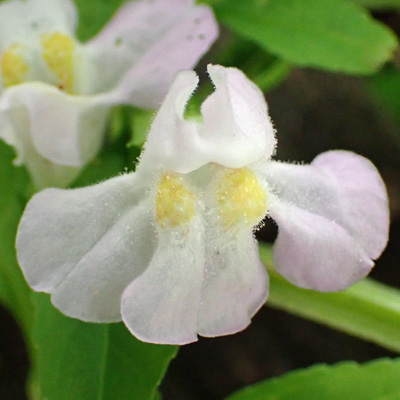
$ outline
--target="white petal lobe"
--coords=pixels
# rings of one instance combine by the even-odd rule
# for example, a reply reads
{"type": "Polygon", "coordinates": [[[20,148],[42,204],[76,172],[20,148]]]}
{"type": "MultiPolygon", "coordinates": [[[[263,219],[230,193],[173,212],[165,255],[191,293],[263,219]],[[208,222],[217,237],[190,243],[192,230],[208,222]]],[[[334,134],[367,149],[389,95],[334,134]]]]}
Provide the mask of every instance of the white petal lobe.
{"type": "Polygon", "coordinates": [[[274,151],[276,142],[273,127],[268,115],[266,102],[261,91],[239,70],[235,68],[226,68],[216,65],[208,65],[208,71],[215,86],[215,92],[208,97],[203,104],[201,109],[204,120],[204,125],[202,135],[204,142],[204,151],[208,157],[208,161],[213,162],[232,168],[238,168],[255,162],[263,158],[270,158],[274,151]]]}
{"type": "Polygon", "coordinates": [[[86,188],[69,190],[47,189],[34,196],[28,204],[19,225],[16,243],[19,263],[29,284],[36,290],[50,293],[55,290],[77,265],[95,246],[107,233],[114,225],[119,215],[123,215],[129,208],[138,203],[140,196],[140,192],[135,186],[135,175],[131,174],[114,178],[103,183],[86,188]]]}
{"type": "Polygon", "coordinates": [[[141,340],[147,342],[165,344],[187,344],[197,340],[197,318],[200,301],[201,284],[203,280],[204,256],[204,232],[198,220],[193,222],[185,237],[176,237],[173,232],[167,232],[160,234],[158,247],[153,258],[145,272],[131,283],[122,295],[122,319],[132,333],[141,340]]]}
{"type": "Polygon", "coordinates": [[[236,333],[247,327],[251,318],[266,301],[268,294],[268,276],[266,270],[259,257],[257,244],[250,231],[244,230],[233,238],[223,233],[218,237],[207,237],[205,277],[202,288],[200,309],[199,313],[198,330],[200,335],[211,337],[236,333]]]}

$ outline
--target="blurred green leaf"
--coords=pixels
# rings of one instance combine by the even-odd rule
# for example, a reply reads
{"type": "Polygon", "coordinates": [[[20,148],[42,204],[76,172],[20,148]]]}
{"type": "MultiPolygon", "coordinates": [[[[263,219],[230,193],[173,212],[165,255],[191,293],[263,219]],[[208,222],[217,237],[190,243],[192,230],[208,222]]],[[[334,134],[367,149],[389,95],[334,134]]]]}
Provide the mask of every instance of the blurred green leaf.
{"type": "Polygon", "coordinates": [[[373,104],[375,104],[376,112],[386,118],[386,123],[388,127],[393,125],[392,129],[388,129],[388,133],[392,136],[393,145],[398,148],[392,150],[400,150],[400,132],[399,128],[400,122],[400,71],[393,64],[384,68],[378,73],[368,78],[365,82],[365,86],[371,95],[372,97],[373,104]]]}
{"type": "Polygon", "coordinates": [[[354,362],[344,362],[334,366],[320,365],[302,370],[291,372],[281,377],[268,380],[242,390],[228,397],[227,400],[310,400],[318,399],[325,400],[347,399],[356,400],[394,400],[400,398],[400,360],[383,359],[360,365],[354,362]]]}
{"type": "Polygon", "coordinates": [[[285,80],[288,76],[292,69],[292,65],[287,62],[283,60],[276,60],[275,62],[271,63],[269,67],[261,71],[252,79],[257,85],[261,89],[265,92],[275,87],[285,80]]]}
{"type": "Polygon", "coordinates": [[[400,123],[400,70],[393,68],[385,68],[377,74],[368,79],[367,83],[367,87],[376,100],[383,104],[396,119],[400,123]]]}
{"type": "Polygon", "coordinates": [[[130,111],[129,118],[130,126],[132,134],[131,140],[129,141],[128,146],[135,146],[141,148],[144,144],[147,138],[147,134],[150,128],[152,122],[155,116],[155,111],[142,110],[136,108],[130,111]]]}
{"type": "Polygon", "coordinates": [[[25,170],[21,168],[17,168],[12,165],[14,154],[11,148],[0,140],[0,244],[0,300],[14,315],[21,326],[27,331],[30,326],[32,313],[30,299],[30,291],[24,279],[21,271],[16,259],[15,244],[15,236],[20,217],[24,208],[25,202],[24,197],[28,182],[28,178],[25,170]]]}
{"type": "Polygon", "coordinates": [[[33,340],[36,348],[35,367],[32,384],[32,392],[35,400],[137,400],[152,400],[156,394],[158,385],[165,373],[170,360],[175,357],[178,347],[147,344],[139,341],[130,334],[122,323],[116,324],[92,324],[69,318],[63,315],[50,304],[48,295],[34,293],[33,298],[35,313],[33,332],[33,340]]]}
{"type": "Polygon", "coordinates": [[[314,67],[329,70],[357,74],[366,74],[375,72],[381,65],[392,57],[392,53],[397,45],[397,40],[393,32],[382,24],[372,19],[365,10],[345,0],[250,0],[245,2],[241,0],[207,0],[213,6],[219,20],[247,39],[252,40],[265,49],[289,62],[305,67],[314,67]]]}
{"type": "Polygon", "coordinates": [[[118,175],[123,172],[126,166],[125,159],[123,155],[116,152],[106,152],[98,156],[87,165],[79,176],[74,182],[72,186],[75,187],[80,187],[98,183],[104,180],[118,175]]]}
{"type": "Polygon", "coordinates": [[[365,279],[343,291],[332,293],[324,293],[299,288],[288,282],[274,270],[272,264],[271,249],[270,245],[260,244],[260,255],[263,262],[267,267],[270,278],[270,293],[266,305],[281,309],[293,314],[331,327],[378,344],[393,351],[400,352],[400,291],[370,279],[365,279]]]}
{"type": "Polygon", "coordinates": [[[374,9],[399,8],[400,8],[400,0],[349,0],[351,1],[361,6],[362,6],[374,9]]]}
{"type": "Polygon", "coordinates": [[[78,9],[79,16],[78,21],[77,35],[80,40],[85,41],[89,39],[100,31],[117,10],[126,0],[74,0],[75,3],[78,9]]]}

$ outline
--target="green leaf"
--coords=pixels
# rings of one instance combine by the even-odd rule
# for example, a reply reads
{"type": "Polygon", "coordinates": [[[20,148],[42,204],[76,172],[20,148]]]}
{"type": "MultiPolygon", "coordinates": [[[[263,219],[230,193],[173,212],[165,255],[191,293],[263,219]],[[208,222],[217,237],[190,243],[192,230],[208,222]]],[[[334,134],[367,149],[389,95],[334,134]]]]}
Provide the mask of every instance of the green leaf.
{"type": "Polygon", "coordinates": [[[383,9],[390,8],[399,9],[400,7],[400,0],[349,0],[361,6],[367,7],[373,9],[383,9]]]}
{"type": "Polygon", "coordinates": [[[379,111],[389,117],[389,120],[396,124],[393,128],[387,131],[392,135],[394,145],[397,146],[397,150],[400,150],[400,133],[398,127],[400,123],[400,75],[399,70],[394,67],[388,67],[369,78],[366,82],[366,86],[373,97],[373,100],[380,105],[384,105],[384,109],[379,111]]]}
{"type": "Polygon", "coordinates": [[[141,148],[144,144],[147,138],[147,134],[150,128],[153,118],[154,120],[155,113],[154,111],[142,110],[136,108],[131,111],[129,115],[129,119],[132,136],[127,146],[135,146],[141,148]]]}
{"type": "Polygon", "coordinates": [[[376,100],[383,104],[396,119],[400,123],[400,74],[398,69],[394,68],[386,68],[368,79],[367,83],[367,87],[376,100]]]}
{"type": "Polygon", "coordinates": [[[299,66],[320,68],[332,71],[337,71],[356,74],[366,74],[375,72],[381,65],[392,57],[392,53],[397,45],[397,40],[394,34],[382,24],[372,19],[365,10],[345,0],[250,0],[246,1],[238,0],[207,0],[214,8],[218,18],[224,23],[247,39],[252,40],[268,51],[286,60],[299,66]]]}
{"type": "Polygon", "coordinates": [[[266,305],[271,306],[331,327],[373,342],[394,351],[400,352],[400,291],[370,279],[365,279],[344,291],[333,293],[323,293],[299,288],[291,284],[273,270],[271,256],[271,247],[260,243],[260,255],[269,272],[270,278],[270,293],[266,305]]]}
{"type": "Polygon", "coordinates": [[[97,183],[106,179],[111,178],[118,175],[123,171],[126,166],[125,161],[123,155],[116,152],[107,152],[98,156],[87,165],[84,169],[80,175],[74,182],[72,186],[77,187],[85,186],[97,183]]]}
{"type": "Polygon", "coordinates": [[[28,181],[27,173],[21,168],[17,168],[12,165],[14,154],[11,148],[0,140],[0,245],[0,300],[14,315],[21,326],[25,331],[29,330],[32,312],[30,301],[30,290],[26,283],[16,259],[15,244],[15,237],[19,221],[25,204],[24,197],[28,181]]]}
{"type": "Polygon", "coordinates": [[[273,88],[279,85],[283,81],[287,78],[292,69],[291,65],[285,61],[281,60],[277,60],[268,67],[261,71],[252,79],[260,89],[264,92],[268,91],[273,88]]]}
{"type": "Polygon", "coordinates": [[[154,345],[141,342],[132,336],[122,323],[116,324],[92,324],[69,318],[63,315],[50,304],[48,295],[34,293],[33,298],[35,309],[35,316],[33,328],[33,340],[36,347],[35,366],[32,384],[32,392],[34,400],[122,400],[129,399],[152,400],[170,361],[176,354],[178,346],[168,346],[154,345]]]}
{"type": "Polygon", "coordinates": [[[126,0],[74,0],[75,3],[78,9],[79,16],[77,32],[77,35],[80,40],[84,41],[89,39],[100,31],[117,10],[126,0]]]}
{"type": "Polygon", "coordinates": [[[154,399],[157,395],[157,389],[166,371],[170,361],[176,356],[178,350],[178,346],[156,345],[142,342],[133,337],[123,324],[115,324],[109,325],[109,346],[107,354],[107,359],[104,383],[104,400],[113,400],[116,398],[115,394],[118,393],[117,398],[122,400],[127,399],[154,399]]]}
{"type": "Polygon", "coordinates": [[[229,400],[309,400],[313,399],[330,400],[344,399],[359,400],[394,400],[399,398],[400,390],[400,360],[383,359],[360,365],[354,362],[344,362],[334,366],[320,365],[306,369],[292,372],[278,378],[271,379],[244,389],[228,397],[229,400]]]}

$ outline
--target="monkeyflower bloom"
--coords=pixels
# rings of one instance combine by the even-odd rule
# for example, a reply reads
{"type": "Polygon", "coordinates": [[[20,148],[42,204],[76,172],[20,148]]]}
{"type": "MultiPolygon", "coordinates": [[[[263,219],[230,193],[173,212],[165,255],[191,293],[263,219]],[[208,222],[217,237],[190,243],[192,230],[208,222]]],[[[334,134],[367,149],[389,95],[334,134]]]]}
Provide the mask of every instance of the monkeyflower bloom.
{"type": "Polygon", "coordinates": [[[273,250],[274,263],[278,272],[298,286],[323,291],[334,291],[344,289],[367,275],[386,244],[388,235],[388,202],[385,187],[377,170],[367,159],[348,151],[331,151],[321,154],[308,166],[271,161],[276,143],[273,127],[268,116],[266,103],[260,90],[237,69],[209,65],[208,71],[216,89],[201,106],[202,122],[183,119],[184,109],[199,80],[193,71],[185,71],[178,74],[150,129],[148,139],[136,172],[122,175],[90,187],[74,189],[46,189],[31,198],[20,223],[16,243],[19,262],[27,280],[34,290],[50,293],[53,304],[68,316],[95,322],[123,321],[132,333],[141,340],[156,343],[183,344],[196,341],[198,335],[210,337],[235,333],[245,328],[254,314],[266,301],[268,293],[268,274],[260,260],[253,232],[267,215],[279,224],[279,234],[273,250]]]}
{"type": "Polygon", "coordinates": [[[144,108],[159,108],[175,75],[179,70],[192,68],[216,38],[218,29],[211,10],[204,5],[194,6],[194,0],[142,0],[126,3],[98,35],[86,43],[78,43],[74,33],[77,22],[77,12],[72,0],[13,0],[0,4],[0,137],[15,148],[17,154],[16,165],[25,164],[38,188],[49,186],[65,186],[75,178],[81,168],[97,154],[103,142],[104,131],[110,107],[116,104],[128,104],[144,108]]]}

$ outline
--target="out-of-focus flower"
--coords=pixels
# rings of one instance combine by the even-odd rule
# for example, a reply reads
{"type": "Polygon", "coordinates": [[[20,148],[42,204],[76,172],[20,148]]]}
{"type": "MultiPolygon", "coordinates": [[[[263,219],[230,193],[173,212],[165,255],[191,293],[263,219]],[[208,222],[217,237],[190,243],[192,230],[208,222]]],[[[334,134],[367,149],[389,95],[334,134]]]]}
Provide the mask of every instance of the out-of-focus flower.
{"type": "Polygon", "coordinates": [[[14,147],[17,153],[16,164],[26,164],[38,188],[49,186],[65,186],[76,176],[80,168],[96,155],[102,144],[104,131],[110,107],[116,104],[128,104],[145,108],[157,108],[162,101],[174,76],[179,70],[191,68],[207,50],[217,36],[218,29],[211,10],[203,5],[195,6],[193,0],[143,0],[126,3],[103,30],[95,38],[84,44],[78,42],[74,34],[77,20],[76,9],[71,0],[14,0],[0,4],[0,137],[14,147]]]}
{"type": "Polygon", "coordinates": [[[196,74],[191,71],[181,72],[174,82],[150,129],[148,140],[136,172],[120,176],[90,187],[71,190],[47,189],[32,198],[21,220],[17,237],[18,259],[27,280],[34,290],[50,293],[55,306],[67,315],[87,321],[106,322],[123,320],[132,333],[142,340],[157,343],[188,343],[197,340],[197,334],[210,337],[234,333],[245,328],[268,297],[268,275],[260,260],[253,232],[267,214],[279,224],[279,233],[274,249],[275,268],[295,285],[325,291],[344,289],[367,275],[386,244],[388,233],[388,202],[385,187],[378,172],[368,160],[351,152],[333,151],[321,154],[309,165],[296,165],[271,161],[276,142],[262,92],[237,69],[209,66],[208,71],[216,88],[201,107],[203,121],[183,120],[184,109],[198,82],[196,74]]]}

